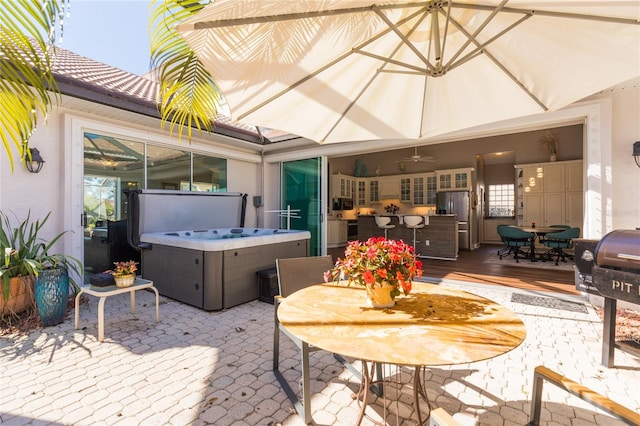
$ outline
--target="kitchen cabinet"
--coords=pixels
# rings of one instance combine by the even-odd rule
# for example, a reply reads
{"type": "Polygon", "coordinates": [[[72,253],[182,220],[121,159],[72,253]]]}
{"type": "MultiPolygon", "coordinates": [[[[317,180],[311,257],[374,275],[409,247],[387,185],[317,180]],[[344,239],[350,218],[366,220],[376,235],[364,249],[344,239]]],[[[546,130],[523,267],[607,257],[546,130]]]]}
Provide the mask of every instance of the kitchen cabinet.
{"type": "Polygon", "coordinates": [[[431,173],[427,174],[421,174],[421,175],[412,177],[411,182],[411,192],[412,196],[411,201],[414,206],[434,205],[436,202],[436,197],[437,189],[435,173],[431,173]]]}
{"type": "MultiPolygon", "coordinates": [[[[522,182],[517,178],[518,186],[522,183],[524,187],[517,188],[518,198],[518,203],[522,203],[522,219],[519,224],[528,225],[534,222],[539,226],[562,225],[568,225],[574,227],[582,227],[583,219],[582,166],[582,160],[555,162],[516,166],[518,170],[523,170],[522,182]],[[522,194],[522,201],[520,201],[520,194],[522,194]]],[[[518,206],[518,220],[520,213],[520,206],[518,206]]]]}
{"type": "Polygon", "coordinates": [[[354,196],[355,200],[355,207],[363,207],[368,204],[367,189],[367,179],[359,178],[355,179],[355,192],[354,196]]]}
{"type": "Polygon", "coordinates": [[[340,247],[346,246],[347,242],[348,230],[348,225],[347,221],[343,220],[328,220],[327,223],[327,247],[331,248],[340,247]]]}
{"type": "Polygon", "coordinates": [[[400,199],[400,176],[391,175],[378,178],[379,180],[379,199],[400,199]]]}
{"type": "Polygon", "coordinates": [[[402,203],[412,203],[412,178],[408,177],[404,177],[400,179],[400,194],[399,201],[402,203]]]}
{"type": "Polygon", "coordinates": [[[542,167],[543,171],[543,177],[541,180],[542,182],[543,192],[547,193],[556,192],[564,192],[566,187],[565,182],[565,164],[555,164],[547,164],[542,167]]]}
{"type": "Polygon", "coordinates": [[[434,172],[426,175],[426,205],[436,205],[437,183],[436,173],[434,172]]]}
{"type": "Polygon", "coordinates": [[[437,187],[437,191],[448,191],[457,190],[462,191],[469,190],[473,190],[473,168],[465,168],[463,169],[456,169],[436,171],[437,187]]]}
{"type": "Polygon", "coordinates": [[[411,178],[410,186],[411,198],[412,205],[417,206],[421,205],[425,205],[426,201],[425,194],[426,187],[425,183],[426,177],[422,175],[411,178]]]}
{"type": "Polygon", "coordinates": [[[566,173],[565,174],[565,183],[567,191],[578,191],[582,192],[583,186],[583,168],[582,161],[575,162],[568,162],[565,166],[566,173]]]}
{"type": "Polygon", "coordinates": [[[352,191],[354,186],[354,182],[355,178],[347,175],[343,175],[339,173],[332,176],[331,182],[332,186],[331,190],[332,194],[332,197],[343,198],[353,198],[353,194],[352,191]]]}
{"type": "Polygon", "coordinates": [[[516,167],[515,190],[516,214],[516,225],[520,226],[524,225],[524,171],[522,167],[516,167]]]}
{"type": "Polygon", "coordinates": [[[542,180],[543,174],[543,167],[539,164],[532,165],[527,165],[522,167],[523,173],[523,177],[524,193],[527,194],[542,193],[543,189],[544,181],[542,180]]]}
{"type": "Polygon", "coordinates": [[[566,224],[565,214],[566,204],[566,196],[564,192],[543,192],[543,222],[544,226],[547,226],[559,224],[566,224]]]}
{"type": "MultiPolygon", "coordinates": [[[[544,163],[522,166],[524,191],[527,193],[560,192],[567,190],[567,165],[562,162],[553,162],[551,163],[544,163]]],[[[574,165],[571,170],[572,175],[571,179],[572,185],[576,185],[574,173],[576,173],[574,165]]],[[[582,168],[580,163],[578,172],[580,175],[579,185],[581,190],[582,185],[581,180],[582,168]]]]}
{"type": "Polygon", "coordinates": [[[529,193],[525,194],[524,198],[523,217],[523,225],[528,226],[534,222],[541,226],[545,226],[544,221],[544,197],[542,193],[535,192],[537,193],[529,193]]]}
{"type": "Polygon", "coordinates": [[[412,179],[412,203],[414,206],[431,205],[436,205],[436,199],[437,187],[436,172],[429,173],[417,176],[412,179]]]}
{"type": "Polygon", "coordinates": [[[368,181],[368,199],[370,204],[378,204],[380,203],[379,192],[379,181],[377,178],[373,178],[368,181]]]}

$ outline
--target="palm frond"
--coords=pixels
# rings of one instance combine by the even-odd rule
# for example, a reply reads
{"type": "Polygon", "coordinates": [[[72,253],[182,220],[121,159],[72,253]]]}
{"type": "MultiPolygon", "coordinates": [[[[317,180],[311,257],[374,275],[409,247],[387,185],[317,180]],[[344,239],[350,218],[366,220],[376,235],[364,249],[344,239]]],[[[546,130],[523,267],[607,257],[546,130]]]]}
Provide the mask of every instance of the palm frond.
{"type": "Polygon", "coordinates": [[[41,4],[32,0],[14,0],[12,1],[0,1],[0,14],[3,18],[0,24],[0,69],[2,77],[0,81],[0,119],[2,144],[7,153],[13,172],[15,159],[13,153],[15,147],[21,160],[28,149],[28,139],[38,124],[36,109],[40,110],[44,116],[48,115],[54,104],[52,96],[60,96],[52,72],[52,63],[57,22],[61,21],[67,0],[50,0],[41,4]]]}
{"type": "Polygon", "coordinates": [[[170,134],[176,132],[180,140],[186,131],[188,141],[192,140],[192,132],[194,128],[201,132],[213,130],[214,121],[221,104],[220,92],[212,77],[184,40],[175,29],[175,25],[202,9],[205,6],[195,1],[173,0],[154,0],[151,5],[150,30],[152,68],[156,68],[160,81],[160,97],[158,105],[161,115],[161,122],[164,127],[168,122],[170,134]]]}

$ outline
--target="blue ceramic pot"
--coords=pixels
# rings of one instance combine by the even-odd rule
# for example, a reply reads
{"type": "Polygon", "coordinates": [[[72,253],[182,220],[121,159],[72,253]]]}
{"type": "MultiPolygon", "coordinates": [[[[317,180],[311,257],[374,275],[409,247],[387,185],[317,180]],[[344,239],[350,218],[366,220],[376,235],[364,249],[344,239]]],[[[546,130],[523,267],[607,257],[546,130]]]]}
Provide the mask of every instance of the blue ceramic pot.
{"type": "Polygon", "coordinates": [[[52,326],[63,322],[67,306],[69,294],[69,281],[68,270],[64,268],[41,270],[35,280],[34,291],[37,310],[43,326],[52,326]]]}

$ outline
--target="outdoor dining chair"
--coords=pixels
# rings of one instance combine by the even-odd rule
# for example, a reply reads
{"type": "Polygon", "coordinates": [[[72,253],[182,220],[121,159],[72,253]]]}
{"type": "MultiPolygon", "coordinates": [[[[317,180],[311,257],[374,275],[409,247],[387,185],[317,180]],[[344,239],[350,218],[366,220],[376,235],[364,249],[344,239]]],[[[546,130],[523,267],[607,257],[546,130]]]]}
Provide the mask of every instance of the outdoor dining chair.
{"type": "Polygon", "coordinates": [[[504,234],[504,229],[510,225],[503,224],[499,224],[498,226],[497,224],[497,233],[504,245],[504,247],[500,248],[497,253],[501,261],[503,256],[507,256],[513,252],[513,247],[507,245],[506,242],[504,234]]]}
{"type": "Polygon", "coordinates": [[[555,264],[558,265],[560,258],[565,263],[567,258],[573,259],[573,255],[566,252],[566,250],[573,248],[573,239],[579,237],[581,228],[575,227],[573,228],[565,229],[558,232],[551,233],[547,233],[542,241],[542,244],[549,249],[541,255],[541,259],[548,259],[552,260],[555,254],[555,264]]]}
{"type": "Polygon", "coordinates": [[[512,226],[506,226],[502,231],[505,245],[511,248],[517,264],[519,261],[519,254],[523,257],[529,257],[530,249],[535,242],[536,233],[527,232],[512,226]]]}
{"type": "MultiPolygon", "coordinates": [[[[277,310],[282,300],[299,289],[324,282],[324,272],[334,267],[330,255],[322,256],[280,259],[276,259],[276,265],[280,294],[274,298],[274,321],[273,372],[279,382],[298,413],[303,419],[306,424],[311,423],[309,362],[309,353],[320,349],[307,344],[290,333],[278,322],[277,310]],[[302,394],[302,402],[298,398],[279,368],[280,332],[284,333],[294,342],[301,352],[302,394]]],[[[356,377],[361,378],[361,373],[341,356],[334,354],[335,358],[346,366],[356,377]]]]}

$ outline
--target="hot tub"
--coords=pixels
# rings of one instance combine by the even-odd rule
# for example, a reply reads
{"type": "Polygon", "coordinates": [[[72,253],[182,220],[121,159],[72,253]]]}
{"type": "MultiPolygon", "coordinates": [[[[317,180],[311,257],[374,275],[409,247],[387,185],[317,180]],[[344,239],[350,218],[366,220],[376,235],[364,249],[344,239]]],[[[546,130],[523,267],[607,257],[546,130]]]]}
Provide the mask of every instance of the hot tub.
{"type": "Polygon", "coordinates": [[[277,258],[308,256],[310,232],[302,230],[288,230],[244,227],[244,214],[245,194],[226,193],[221,194],[139,190],[129,195],[129,216],[131,223],[131,243],[141,249],[141,271],[144,278],[153,280],[160,293],[171,298],[209,311],[229,308],[259,298],[259,288],[256,272],[273,267],[277,258]],[[206,224],[216,225],[209,228],[206,224]]]}
{"type": "Polygon", "coordinates": [[[160,244],[205,251],[221,251],[256,246],[270,245],[276,243],[295,241],[305,238],[311,238],[308,231],[274,229],[268,228],[220,228],[216,229],[147,233],[140,235],[140,242],[150,244],[160,244]]]}

